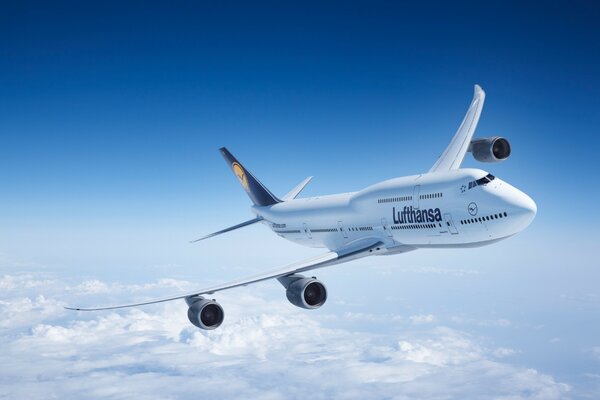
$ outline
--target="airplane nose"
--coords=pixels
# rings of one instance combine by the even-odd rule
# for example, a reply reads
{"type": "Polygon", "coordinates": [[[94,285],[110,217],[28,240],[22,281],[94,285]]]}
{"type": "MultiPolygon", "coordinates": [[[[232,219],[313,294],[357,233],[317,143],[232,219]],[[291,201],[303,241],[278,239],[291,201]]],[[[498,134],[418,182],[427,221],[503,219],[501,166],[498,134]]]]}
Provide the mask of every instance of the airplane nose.
{"type": "Polygon", "coordinates": [[[534,218],[537,213],[537,206],[533,199],[524,193],[522,193],[522,197],[520,207],[522,208],[524,213],[530,215],[532,219],[534,218]]]}
{"type": "Polygon", "coordinates": [[[514,213],[521,222],[522,228],[523,229],[531,223],[535,217],[537,213],[537,206],[533,199],[526,194],[520,191],[518,191],[517,195],[513,203],[514,213]]]}
{"type": "Polygon", "coordinates": [[[512,223],[511,225],[516,233],[524,229],[531,224],[537,213],[537,206],[533,199],[518,189],[511,185],[504,182],[501,191],[502,207],[506,209],[512,223]]]}

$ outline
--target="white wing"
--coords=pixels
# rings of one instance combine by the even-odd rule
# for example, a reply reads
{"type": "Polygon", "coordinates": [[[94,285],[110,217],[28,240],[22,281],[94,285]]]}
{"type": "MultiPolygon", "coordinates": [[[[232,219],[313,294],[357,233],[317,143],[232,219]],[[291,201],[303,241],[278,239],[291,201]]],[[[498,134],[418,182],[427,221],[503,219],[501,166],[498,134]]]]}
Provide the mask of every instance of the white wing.
{"type": "Polygon", "coordinates": [[[462,163],[478,123],[485,99],[485,93],[479,85],[475,85],[473,99],[467,112],[458,130],[450,143],[429,172],[443,171],[459,169],[462,163]]]}
{"type": "Polygon", "coordinates": [[[90,308],[70,307],[64,307],[67,309],[81,311],[95,311],[133,307],[164,302],[170,301],[203,294],[212,294],[224,290],[247,285],[270,279],[276,278],[345,262],[355,259],[376,254],[379,250],[383,249],[383,242],[377,238],[365,238],[357,241],[334,252],[329,252],[317,257],[288,265],[287,266],[238,280],[232,281],[190,293],[142,302],[131,304],[90,308]]]}

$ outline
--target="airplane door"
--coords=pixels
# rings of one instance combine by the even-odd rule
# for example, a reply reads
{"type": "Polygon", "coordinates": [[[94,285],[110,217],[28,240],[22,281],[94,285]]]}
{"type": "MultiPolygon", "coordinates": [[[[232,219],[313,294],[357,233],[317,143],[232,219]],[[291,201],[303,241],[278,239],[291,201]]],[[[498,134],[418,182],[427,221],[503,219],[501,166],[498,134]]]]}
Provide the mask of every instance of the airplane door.
{"type": "Polygon", "coordinates": [[[413,208],[417,210],[419,209],[420,191],[420,185],[418,185],[414,187],[413,196],[413,208]]]}
{"type": "Polygon", "coordinates": [[[303,226],[303,230],[306,235],[309,239],[312,239],[312,235],[311,232],[306,223],[304,223],[303,226]]]}
{"type": "Polygon", "coordinates": [[[445,215],[444,213],[444,220],[451,234],[456,235],[454,234],[458,234],[458,231],[455,225],[454,224],[450,213],[446,213],[445,215]]]}
{"type": "Polygon", "coordinates": [[[388,237],[392,237],[393,236],[391,228],[388,224],[386,218],[382,218],[381,220],[384,231],[385,230],[388,237]]]}
{"type": "Polygon", "coordinates": [[[342,221],[338,221],[338,225],[339,229],[342,233],[344,238],[348,238],[348,236],[347,232],[344,227],[342,221]]]}

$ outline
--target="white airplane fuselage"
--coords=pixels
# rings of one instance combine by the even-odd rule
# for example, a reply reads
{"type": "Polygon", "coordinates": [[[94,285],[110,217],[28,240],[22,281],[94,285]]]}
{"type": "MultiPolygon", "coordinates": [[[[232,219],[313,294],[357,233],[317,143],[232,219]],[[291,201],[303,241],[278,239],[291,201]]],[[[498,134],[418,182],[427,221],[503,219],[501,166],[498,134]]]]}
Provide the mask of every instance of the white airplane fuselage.
{"type": "Polygon", "coordinates": [[[511,236],[525,229],[534,218],[537,210],[536,205],[531,198],[511,185],[479,169],[460,169],[444,172],[438,172],[395,178],[378,183],[356,192],[290,200],[267,207],[253,206],[253,212],[278,235],[295,243],[311,247],[324,247],[334,251],[353,242],[366,238],[379,238],[385,245],[385,250],[376,254],[393,254],[419,248],[475,247],[489,244],[511,236]]]}

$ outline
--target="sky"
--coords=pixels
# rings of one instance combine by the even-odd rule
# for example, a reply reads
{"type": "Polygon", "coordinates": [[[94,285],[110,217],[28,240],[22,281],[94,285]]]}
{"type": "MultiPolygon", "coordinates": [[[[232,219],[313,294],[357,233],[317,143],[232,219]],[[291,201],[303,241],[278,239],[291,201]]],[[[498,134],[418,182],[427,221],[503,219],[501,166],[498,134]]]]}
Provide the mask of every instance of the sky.
{"type": "Polygon", "coordinates": [[[595,177],[600,119],[600,6],[592,2],[353,2],[126,2],[22,2],[0,4],[0,360],[0,398],[186,398],[201,391],[222,398],[380,398],[583,399],[600,397],[600,300],[595,207],[600,199],[595,177]],[[355,191],[383,179],[428,171],[456,131],[471,100],[474,83],[482,85],[488,97],[475,136],[505,135],[514,152],[505,163],[485,165],[467,157],[463,165],[485,169],[529,194],[539,206],[536,218],[527,231],[490,247],[455,250],[422,250],[404,255],[367,259],[318,271],[331,296],[323,308],[305,312],[290,305],[277,281],[219,294],[227,318],[218,330],[203,333],[187,323],[185,304],[176,303],[115,312],[89,314],[66,312],[62,306],[114,303],[180,293],[317,255],[321,250],[298,247],[277,237],[262,226],[253,226],[191,246],[187,241],[252,217],[250,203],[217,150],[225,145],[274,193],[281,196],[307,176],[315,176],[303,196],[355,191]]]}

